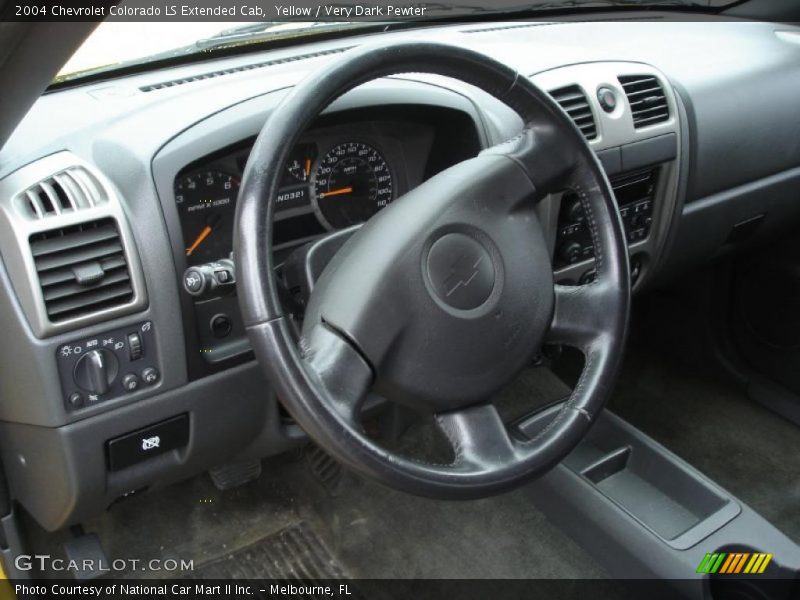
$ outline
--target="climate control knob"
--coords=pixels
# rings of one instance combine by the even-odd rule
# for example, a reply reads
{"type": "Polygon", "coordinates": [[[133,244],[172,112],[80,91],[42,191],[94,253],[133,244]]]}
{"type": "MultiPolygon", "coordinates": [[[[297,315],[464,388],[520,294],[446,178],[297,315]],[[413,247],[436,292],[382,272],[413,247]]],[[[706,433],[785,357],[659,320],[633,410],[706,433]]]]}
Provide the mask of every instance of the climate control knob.
{"type": "Polygon", "coordinates": [[[572,242],[568,242],[559,249],[559,257],[566,263],[573,263],[579,260],[582,254],[582,245],[574,241],[572,242]]]}
{"type": "Polygon", "coordinates": [[[107,393],[118,375],[119,363],[114,353],[104,349],[95,349],[82,356],[75,365],[73,376],[76,384],[82,389],[92,394],[101,395],[107,393]]]}
{"type": "Polygon", "coordinates": [[[580,200],[575,199],[568,205],[566,214],[568,219],[570,223],[581,223],[584,219],[585,215],[584,211],[583,206],[580,200]]]}

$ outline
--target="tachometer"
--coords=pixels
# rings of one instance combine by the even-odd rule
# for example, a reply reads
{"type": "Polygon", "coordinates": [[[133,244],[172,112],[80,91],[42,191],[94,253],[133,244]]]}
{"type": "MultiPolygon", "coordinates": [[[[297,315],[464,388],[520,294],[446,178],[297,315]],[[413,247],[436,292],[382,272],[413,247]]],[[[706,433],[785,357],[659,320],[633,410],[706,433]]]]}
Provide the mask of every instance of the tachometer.
{"type": "Polygon", "coordinates": [[[194,265],[229,257],[232,247],[233,224],[235,208],[240,182],[236,177],[218,170],[204,170],[180,177],[175,183],[175,197],[186,247],[185,251],[188,265],[194,265]]]}
{"type": "Polygon", "coordinates": [[[392,201],[394,192],[392,175],[387,162],[375,148],[365,143],[353,141],[339,144],[330,149],[319,162],[312,177],[315,203],[320,219],[333,230],[364,222],[392,201]]]}

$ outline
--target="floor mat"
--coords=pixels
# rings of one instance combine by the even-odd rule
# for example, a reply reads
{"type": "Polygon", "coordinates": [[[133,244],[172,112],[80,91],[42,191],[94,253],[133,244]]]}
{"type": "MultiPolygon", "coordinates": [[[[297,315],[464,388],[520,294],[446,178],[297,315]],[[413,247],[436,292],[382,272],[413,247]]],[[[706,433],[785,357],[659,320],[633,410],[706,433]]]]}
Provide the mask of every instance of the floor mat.
{"type": "MultiPolygon", "coordinates": [[[[110,558],[177,558],[194,561],[196,572],[191,577],[289,577],[281,573],[308,572],[316,577],[393,578],[606,578],[606,571],[535,508],[522,490],[487,499],[464,502],[446,502],[416,497],[375,484],[340,468],[322,452],[312,449],[304,454],[264,460],[261,479],[230,491],[218,491],[206,475],[128,500],[86,525],[86,530],[98,534],[110,558]]],[[[512,416],[536,403],[553,401],[564,393],[563,384],[546,369],[530,369],[520,377],[520,384],[502,392],[502,414],[512,416]]],[[[415,445],[428,445],[424,435],[415,445]]],[[[152,577],[176,575],[151,573],[152,577]]]]}
{"type": "Polygon", "coordinates": [[[747,398],[744,389],[711,374],[703,373],[698,366],[680,364],[669,358],[653,353],[628,361],[610,405],[612,410],[652,437],[744,501],[796,542],[800,542],[800,448],[800,428],[747,398]]]}
{"type": "MultiPolygon", "coordinates": [[[[605,578],[607,574],[596,562],[534,507],[525,492],[520,490],[481,500],[449,502],[418,497],[392,490],[343,470],[333,493],[312,467],[306,476],[305,495],[311,502],[300,509],[308,511],[308,519],[317,519],[320,535],[327,540],[334,553],[356,578],[413,579],[551,578],[556,579],[605,578]]],[[[548,369],[532,368],[526,370],[495,398],[499,411],[507,421],[563,397],[570,389],[548,369]]],[[[446,449],[438,447],[442,437],[429,419],[418,423],[403,435],[396,450],[419,459],[446,460],[446,449]]]]}
{"type": "Polygon", "coordinates": [[[345,578],[346,574],[326,546],[307,522],[300,522],[280,532],[239,550],[227,556],[204,565],[190,575],[190,579],[265,579],[288,580],[324,580],[345,578]]]}
{"type": "MultiPolygon", "coordinates": [[[[140,559],[146,563],[152,559],[192,560],[196,568],[259,542],[299,522],[295,507],[295,499],[286,485],[274,477],[262,476],[259,480],[235,489],[219,491],[206,473],[189,480],[134,496],[84,524],[85,531],[97,533],[110,560],[123,558],[140,559]]],[[[120,573],[119,576],[162,578],[176,575],[166,571],[120,573]]]]}
{"type": "Polygon", "coordinates": [[[593,559],[552,524],[532,504],[523,491],[516,491],[483,500],[452,502],[428,499],[397,492],[347,473],[335,497],[320,495],[311,508],[321,521],[320,533],[329,543],[334,553],[356,578],[443,578],[448,579],[515,578],[604,578],[607,574],[593,559]]]}

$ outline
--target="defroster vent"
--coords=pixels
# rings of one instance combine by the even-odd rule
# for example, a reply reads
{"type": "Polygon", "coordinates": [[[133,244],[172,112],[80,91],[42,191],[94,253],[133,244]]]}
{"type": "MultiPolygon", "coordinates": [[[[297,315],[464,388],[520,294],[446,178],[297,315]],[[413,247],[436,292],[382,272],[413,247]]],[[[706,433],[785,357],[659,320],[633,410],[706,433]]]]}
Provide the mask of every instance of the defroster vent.
{"type": "Polygon", "coordinates": [[[23,214],[30,218],[41,219],[51,216],[91,208],[106,203],[108,199],[102,187],[93,175],[85,168],[78,166],[74,166],[37,183],[19,196],[23,214]]]}
{"type": "Polygon", "coordinates": [[[39,281],[47,315],[51,322],[58,322],[92,314],[128,303],[134,298],[134,292],[123,245],[117,225],[113,217],[33,234],[29,239],[30,247],[39,281]]]}

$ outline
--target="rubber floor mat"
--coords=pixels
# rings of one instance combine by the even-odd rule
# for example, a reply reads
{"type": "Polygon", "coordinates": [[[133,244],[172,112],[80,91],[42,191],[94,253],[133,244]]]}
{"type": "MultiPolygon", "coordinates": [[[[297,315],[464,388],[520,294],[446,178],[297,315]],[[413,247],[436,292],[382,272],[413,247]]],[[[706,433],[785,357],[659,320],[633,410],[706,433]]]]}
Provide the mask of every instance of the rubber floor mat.
{"type": "Polygon", "coordinates": [[[259,579],[282,580],[326,580],[347,578],[346,574],[326,546],[307,522],[303,521],[236,551],[223,558],[212,561],[192,572],[189,579],[259,579]]]}

